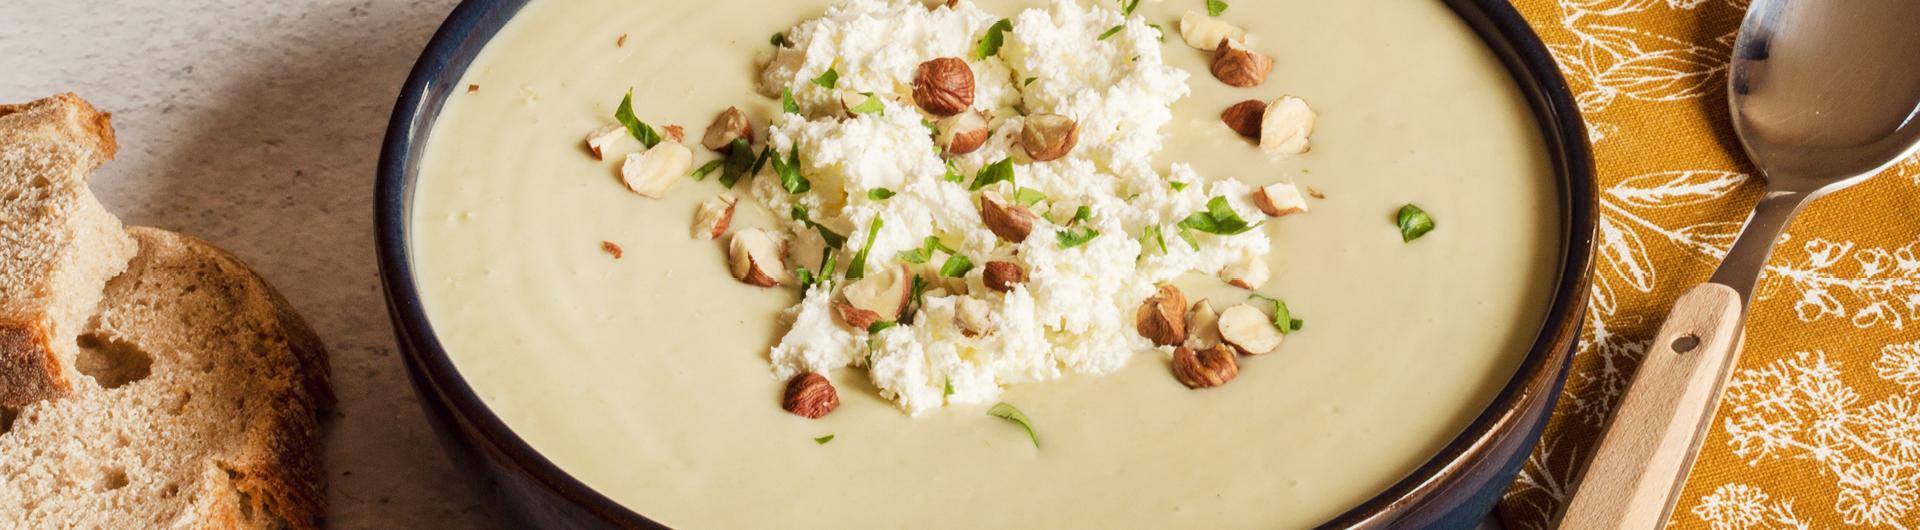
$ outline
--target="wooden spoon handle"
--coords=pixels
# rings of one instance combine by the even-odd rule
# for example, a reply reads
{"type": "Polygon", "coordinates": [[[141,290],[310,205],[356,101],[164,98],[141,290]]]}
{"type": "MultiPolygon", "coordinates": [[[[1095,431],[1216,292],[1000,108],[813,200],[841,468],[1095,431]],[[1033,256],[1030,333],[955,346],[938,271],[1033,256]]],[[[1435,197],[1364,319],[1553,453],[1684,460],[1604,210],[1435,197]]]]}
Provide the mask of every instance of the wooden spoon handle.
{"type": "Polygon", "coordinates": [[[1726,381],[1739,354],[1744,310],[1739,293],[1727,286],[1709,283],[1693,288],[1681,296],[1645,356],[1631,384],[1604,431],[1590,464],[1579,482],[1561,524],[1564,529],[1656,529],[1664,525],[1698,449],[1726,381]]]}

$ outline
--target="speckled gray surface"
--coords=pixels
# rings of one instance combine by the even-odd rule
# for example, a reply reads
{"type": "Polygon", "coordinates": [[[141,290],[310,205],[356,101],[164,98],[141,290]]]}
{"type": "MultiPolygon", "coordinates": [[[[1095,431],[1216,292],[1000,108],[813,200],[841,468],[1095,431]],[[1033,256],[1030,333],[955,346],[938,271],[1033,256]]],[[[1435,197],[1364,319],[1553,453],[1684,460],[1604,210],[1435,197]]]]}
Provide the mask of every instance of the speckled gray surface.
{"type": "Polygon", "coordinates": [[[322,335],[332,355],[332,372],[341,403],[325,437],[331,528],[487,527],[488,513],[439,449],[409,386],[384,313],[371,242],[371,186],[382,128],[407,70],[454,0],[318,0],[309,2],[238,0],[8,0],[0,11],[0,101],[23,101],[71,90],[113,113],[122,151],[92,179],[104,203],[128,222],[177,230],[207,239],[242,256],[273,281],[322,335]]]}
{"type": "Polygon", "coordinates": [[[113,113],[122,151],[93,178],[93,187],[108,207],[129,223],[161,227],[195,235],[236,252],[272,281],[321,333],[330,350],[339,406],[325,436],[331,528],[488,528],[498,526],[476,489],[465,482],[438,447],[407,382],[382,303],[372,244],[372,180],[384,124],[405,74],[432,32],[458,0],[7,0],[0,10],[0,102],[19,102],[71,90],[113,113]]]}

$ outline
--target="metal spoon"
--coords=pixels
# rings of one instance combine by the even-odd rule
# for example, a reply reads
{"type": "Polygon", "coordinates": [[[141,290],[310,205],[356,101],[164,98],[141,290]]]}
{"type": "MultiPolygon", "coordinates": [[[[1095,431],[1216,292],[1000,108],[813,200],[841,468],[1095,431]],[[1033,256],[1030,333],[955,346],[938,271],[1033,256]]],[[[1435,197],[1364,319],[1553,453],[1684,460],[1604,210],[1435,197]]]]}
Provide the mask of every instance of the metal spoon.
{"type": "Polygon", "coordinates": [[[1920,136],[1920,24],[1920,0],[1754,0],[1750,6],[1734,48],[1729,91],[1734,127],[1748,154],[1769,184],[1768,190],[1711,280],[1683,294],[1660,330],[1601,439],[1561,521],[1563,528],[1653,529],[1667,522],[1710,421],[1721,391],[1739,356],[1746,313],[1758,277],[1784,227],[1808,202],[1859,183],[1913,153],[1920,136]]]}

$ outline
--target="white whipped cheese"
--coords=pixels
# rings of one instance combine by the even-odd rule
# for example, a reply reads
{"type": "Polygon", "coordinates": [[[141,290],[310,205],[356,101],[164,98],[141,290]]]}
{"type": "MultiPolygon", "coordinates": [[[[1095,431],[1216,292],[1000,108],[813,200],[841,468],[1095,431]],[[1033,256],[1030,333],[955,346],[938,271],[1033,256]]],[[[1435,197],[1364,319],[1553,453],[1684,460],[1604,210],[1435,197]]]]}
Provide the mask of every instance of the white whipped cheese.
{"type": "MultiPolygon", "coordinates": [[[[772,98],[790,91],[801,112],[774,119],[767,144],[780,156],[795,152],[811,190],[791,194],[770,171],[752,182],[752,196],[781,218],[802,206],[813,221],[846,238],[845,246],[831,252],[843,274],[879,221],[864,267],[868,272],[899,263],[901,252],[919,249],[930,236],[976,265],[960,279],[939,276],[944,255],[911,269],[928,283],[912,319],[876,333],[853,329],[832,309],[841,281],[818,284],[784,315],[792,327],[770,354],[775,377],[864,366],[880,392],[914,415],[951,404],[991,402],[1007,384],[1049,381],[1071,372],[1103,376],[1121,368],[1137,353],[1158,350],[1134,330],[1134,311],[1162,282],[1187,273],[1213,274],[1228,263],[1267,255],[1271,243],[1260,229],[1225,237],[1191,231],[1189,244],[1176,224],[1220,196],[1246,221],[1263,219],[1240,182],[1207,179],[1178,162],[1162,171],[1153,165],[1173,103],[1188,95],[1187,73],[1163,63],[1159,31],[1139,17],[1124,18],[1109,4],[1083,7],[1071,0],[1016,14],[997,56],[975,59],[975,45],[1001,18],[969,3],[931,8],[914,0],[847,0],[784,33],[789,42],[768,61],[758,88],[772,98]],[[992,113],[992,137],[980,150],[951,160],[961,182],[949,181],[949,168],[911,94],[916,66],[941,57],[961,57],[970,63],[976,79],[975,109],[992,113]],[[1078,147],[1059,160],[1032,163],[1016,145],[1025,112],[1066,115],[1079,123],[1078,147]],[[982,222],[979,201],[984,190],[1013,198],[1022,187],[1045,195],[1030,208],[1041,217],[1023,244],[998,239],[982,222]],[[996,326],[992,332],[967,337],[954,317],[962,296],[985,301],[996,326]],[[1025,269],[1027,280],[1004,294],[987,288],[981,278],[988,261],[1012,261],[1025,269]],[[969,190],[980,168],[1011,157],[1015,180],[969,190]],[[841,99],[846,92],[871,93],[884,105],[879,113],[848,113],[841,99]],[[1100,235],[1070,248],[1057,234],[1087,228],[1100,235]],[[839,78],[831,90],[813,81],[831,68],[839,78]],[[878,188],[893,193],[884,200],[869,195],[878,188]],[[1072,221],[1083,206],[1091,217],[1072,221]]],[[[789,221],[795,265],[819,272],[819,249],[823,241],[807,223],[789,221]]]]}

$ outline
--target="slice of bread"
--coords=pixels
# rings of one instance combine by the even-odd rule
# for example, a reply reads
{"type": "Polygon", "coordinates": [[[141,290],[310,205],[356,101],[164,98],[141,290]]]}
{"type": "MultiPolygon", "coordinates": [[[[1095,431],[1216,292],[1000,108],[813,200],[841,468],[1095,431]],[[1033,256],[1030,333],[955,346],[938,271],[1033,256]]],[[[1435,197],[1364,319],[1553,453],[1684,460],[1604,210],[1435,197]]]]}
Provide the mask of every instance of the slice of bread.
{"type": "Polygon", "coordinates": [[[192,529],[317,528],[325,503],[316,448],[318,412],[331,405],[325,353],[316,335],[271,287],[236,258],[200,240],[161,230],[137,227],[128,230],[139,247],[126,272],[108,283],[101,311],[79,337],[81,372],[71,397],[28,405],[0,419],[0,528],[183,528],[192,529]]]}
{"type": "Polygon", "coordinates": [[[113,156],[116,146],[109,116],[70,93],[19,105],[0,105],[0,250],[0,353],[0,407],[13,407],[70,393],[78,349],[74,340],[100,301],[102,285],[125,268],[136,247],[117,219],[107,212],[89,191],[86,180],[93,169],[113,156]]]}

